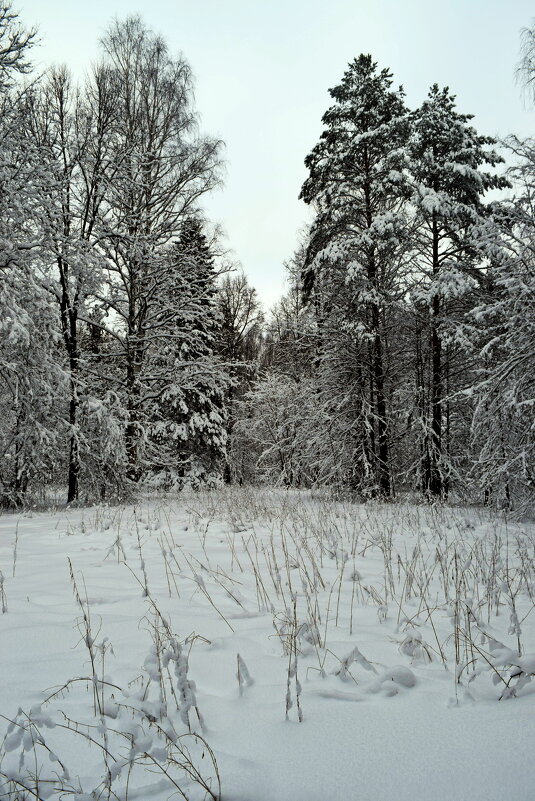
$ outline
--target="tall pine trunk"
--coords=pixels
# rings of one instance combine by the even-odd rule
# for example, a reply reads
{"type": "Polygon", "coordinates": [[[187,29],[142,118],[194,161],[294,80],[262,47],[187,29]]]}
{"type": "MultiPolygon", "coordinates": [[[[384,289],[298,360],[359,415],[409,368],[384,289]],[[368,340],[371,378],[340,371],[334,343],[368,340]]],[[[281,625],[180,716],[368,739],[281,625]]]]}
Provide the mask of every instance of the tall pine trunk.
{"type": "Polygon", "coordinates": [[[389,465],[389,449],[387,415],[387,407],[384,386],[382,343],[379,328],[379,310],[376,304],[372,308],[372,323],[374,331],[373,364],[373,372],[375,388],[375,392],[377,427],[377,445],[376,454],[378,466],[378,479],[380,495],[387,496],[391,495],[391,483],[389,465]]]}
{"type": "MultiPolygon", "coordinates": [[[[374,415],[376,419],[377,436],[373,448],[375,460],[378,487],[380,495],[388,497],[391,491],[387,413],[387,406],[384,385],[384,366],[380,319],[380,309],[378,303],[373,300],[370,311],[372,348],[372,360],[371,371],[374,401],[374,415]]],[[[378,289],[376,254],[372,246],[367,258],[367,276],[374,292],[378,289]]],[[[367,228],[371,228],[373,224],[373,216],[370,179],[364,185],[365,209],[367,228]]],[[[367,148],[365,154],[365,168],[368,176],[370,172],[367,148]]]]}
{"type": "MultiPolygon", "coordinates": [[[[431,309],[431,335],[430,339],[431,355],[431,442],[429,488],[429,493],[437,498],[443,495],[443,481],[441,465],[443,447],[442,424],[443,382],[442,367],[442,345],[439,330],[439,322],[441,307],[440,295],[438,289],[434,287],[431,309]]],[[[432,265],[433,279],[437,279],[439,271],[439,236],[437,220],[435,215],[432,224],[432,256],[433,260],[432,265]]]]}

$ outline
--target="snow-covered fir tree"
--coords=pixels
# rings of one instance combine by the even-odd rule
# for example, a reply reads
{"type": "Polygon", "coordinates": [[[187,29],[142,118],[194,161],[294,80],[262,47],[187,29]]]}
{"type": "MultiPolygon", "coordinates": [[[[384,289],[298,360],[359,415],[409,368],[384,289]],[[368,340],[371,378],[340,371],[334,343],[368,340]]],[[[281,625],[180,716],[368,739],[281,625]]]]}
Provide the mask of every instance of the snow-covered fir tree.
{"type": "Polygon", "coordinates": [[[200,219],[194,216],[185,220],[179,237],[168,253],[167,269],[162,273],[155,305],[158,311],[153,317],[158,333],[155,348],[149,346],[146,366],[155,400],[149,405],[150,421],[147,427],[146,459],[156,481],[165,485],[182,483],[186,480],[195,484],[216,480],[222,476],[227,437],[224,401],[230,377],[221,360],[215,353],[216,341],[220,328],[220,320],[216,299],[216,272],[214,259],[200,219]]]}

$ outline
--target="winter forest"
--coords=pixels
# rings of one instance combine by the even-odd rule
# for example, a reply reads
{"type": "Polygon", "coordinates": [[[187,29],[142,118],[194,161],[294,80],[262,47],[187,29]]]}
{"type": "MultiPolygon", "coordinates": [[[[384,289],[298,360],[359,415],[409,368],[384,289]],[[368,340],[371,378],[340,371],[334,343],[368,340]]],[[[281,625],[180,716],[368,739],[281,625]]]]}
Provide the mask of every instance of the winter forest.
{"type": "MultiPolygon", "coordinates": [[[[535,323],[532,316],[534,220],[532,205],[535,152],[532,142],[512,138],[499,144],[477,132],[448,89],[433,85],[419,109],[408,109],[391,73],[365,54],[353,59],[332,94],[319,142],[305,158],[309,174],[300,193],[315,215],[288,260],[289,291],[267,316],[246,278],[230,268],[225,242],[203,214],[203,198],[222,181],[222,143],[199,131],[189,64],[169,54],[164,40],[134,17],[112,23],[100,43],[101,58],[79,87],[64,66],[34,77],[29,66],[34,35],[6,5],[0,19],[2,100],[0,435],[2,457],[0,484],[3,506],[22,506],[52,493],[70,502],[121,499],[141,485],[165,489],[233,482],[298,487],[325,487],[361,498],[390,497],[409,491],[429,500],[455,498],[515,508],[531,503],[535,479],[533,412],[535,323]]],[[[525,31],[521,76],[529,92],[533,78],[533,31],[525,31]]]]}
{"type": "MultiPolygon", "coordinates": [[[[39,72],[32,64],[40,35],[9,0],[0,3],[0,800],[159,801],[177,797],[188,801],[413,801],[425,795],[434,801],[532,801],[535,776],[532,754],[535,677],[535,293],[535,141],[512,134],[500,141],[479,131],[451,88],[433,83],[419,106],[411,106],[391,70],[368,53],[356,53],[332,89],[317,142],[303,157],[307,175],[299,191],[309,216],[286,259],[287,291],[271,309],[264,308],[221,225],[206,210],[207,198],[226,181],[225,144],[205,129],[195,98],[194,68],[137,14],[110,20],[81,81],[63,64],[39,72]]],[[[519,35],[516,91],[535,106],[535,25],[519,35]]]]}

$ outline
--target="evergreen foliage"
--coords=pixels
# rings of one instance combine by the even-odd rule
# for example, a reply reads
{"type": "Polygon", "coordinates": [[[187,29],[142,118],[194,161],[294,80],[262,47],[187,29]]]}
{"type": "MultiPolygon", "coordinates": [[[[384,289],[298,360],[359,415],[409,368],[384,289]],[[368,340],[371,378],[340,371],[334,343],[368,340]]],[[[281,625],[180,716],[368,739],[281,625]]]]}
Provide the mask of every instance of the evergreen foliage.
{"type": "Polygon", "coordinates": [[[224,400],[230,378],[215,350],[220,327],[220,318],[216,303],[216,278],[214,260],[200,220],[193,216],[185,220],[179,238],[169,251],[166,271],[161,278],[157,302],[159,309],[157,324],[159,334],[156,347],[148,349],[147,365],[156,398],[150,407],[147,457],[153,471],[166,486],[189,480],[196,484],[216,479],[221,473],[221,465],[225,457],[227,436],[224,400]]]}

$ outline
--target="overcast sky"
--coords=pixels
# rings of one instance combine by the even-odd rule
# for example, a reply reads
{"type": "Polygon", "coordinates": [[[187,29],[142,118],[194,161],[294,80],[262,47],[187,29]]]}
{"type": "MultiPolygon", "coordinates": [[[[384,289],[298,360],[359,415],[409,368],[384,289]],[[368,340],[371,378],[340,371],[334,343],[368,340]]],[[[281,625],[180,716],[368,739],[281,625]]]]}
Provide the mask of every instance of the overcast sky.
{"type": "Polygon", "coordinates": [[[204,131],[226,141],[227,174],[225,188],[205,204],[210,216],[222,223],[233,251],[267,308],[280,297],[284,286],[283,263],[295,249],[299,230],[308,217],[308,210],[297,198],[306,173],[302,162],[321,134],[321,117],[329,104],[328,87],[338,84],[348,62],[363,51],[394,72],[395,82],[405,85],[409,107],[419,106],[432,82],[448,85],[457,96],[459,111],[476,115],[474,123],[481,134],[503,136],[513,131],[523,136],[535,135],[535,113],[525,107],[513,77],[518,58],[520,29],[531,23],[535,6],[527,0],[256,0],[24,0],[14,0],[25,24],[38,24],[42,41],[35,60],[41,68],[54,62],[67,63],[80,76],[98,53],[98,40],[112,17],[139,13],[147,24],[166,37],[172,53],[181,52],[191,64],[196,78],[196,99],[204,131]]]}

